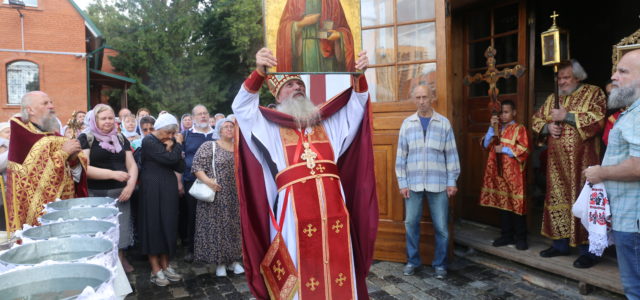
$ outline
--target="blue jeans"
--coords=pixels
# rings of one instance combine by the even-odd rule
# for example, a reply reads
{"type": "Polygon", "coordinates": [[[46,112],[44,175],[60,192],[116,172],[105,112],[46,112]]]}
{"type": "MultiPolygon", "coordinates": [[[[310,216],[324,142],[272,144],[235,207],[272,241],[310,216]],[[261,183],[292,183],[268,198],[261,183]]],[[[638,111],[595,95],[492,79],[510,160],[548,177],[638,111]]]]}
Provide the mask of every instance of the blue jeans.
{"type": "Polygon", "coordinates": [[[408,262],[415,266],[421,265],[419,250],[420,226],[420,221],[423,209],[423,196],[427,196],[430,213],[435,233],[435,249],[434,258],[432,262],[432,267],[446,267],[447,252],[449,235],[448,228],[448,199],[446,191],[436,193],[423,191],[419,192],[410,191],[410,197],[405,200],[405,214],[406,218],[405,222],[406,234],[408,262]]]}
{"type": "Polygon", "coordinates": [[[615,243],[618,263],[620,275],[624,290],[625,296],[630,300],[640,300],[640,233],[634,232],[627,232],[613,231],[613,235],[615,243]]]}

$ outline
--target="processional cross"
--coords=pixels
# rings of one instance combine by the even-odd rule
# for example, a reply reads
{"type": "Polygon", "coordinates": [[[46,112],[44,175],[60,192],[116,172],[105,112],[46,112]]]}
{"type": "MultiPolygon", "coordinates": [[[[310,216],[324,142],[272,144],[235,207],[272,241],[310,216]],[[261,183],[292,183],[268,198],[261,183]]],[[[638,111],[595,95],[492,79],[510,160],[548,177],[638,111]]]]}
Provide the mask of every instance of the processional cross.
{"type": "MultiPolygon", "coordinates": [[[[525,68],[519,64],[511,68],[505,68],[499,71],[495,66],[496,63],[495,56],[497,52],[491,45],[485,51],[484,55],[487,59],[487,70],[483,73],[477,73],[472,76],[467,75],[464,79],[465,86],[477,82],[486,81],[489,85],[488,95],[490,100],[488,106],[494,116],[498,115],[501,109],[498,99],[499,90],[496,86],[496,83],[502,78],[506,79],[512,76],[519,77],[524,74],[525,68]]],[[[499,127],[495,124],[494,129],[495,133],[493,143],[495,145],[499,145],[500,141],[500,132],[499,127]]],[[[502,177],[502,171],[501,160],[498,153],[496,153],[496,164],[498,171],[498,175],[502,177]]]]}

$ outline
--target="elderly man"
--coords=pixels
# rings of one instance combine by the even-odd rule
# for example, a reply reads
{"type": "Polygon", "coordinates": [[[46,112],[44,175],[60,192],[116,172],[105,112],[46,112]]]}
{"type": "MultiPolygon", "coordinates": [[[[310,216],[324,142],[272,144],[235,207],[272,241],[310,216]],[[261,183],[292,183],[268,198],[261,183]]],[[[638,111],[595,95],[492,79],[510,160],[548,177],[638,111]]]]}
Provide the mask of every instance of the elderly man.
{"type": "Polygon", "coordinates": [[[640,247],[640,136],[640,50],[634,50],[624,55],[619,62],[612,78],[614,87],[611,92],[608,105],[609,110],[630,107],[620,115],[609,135],[609,143],[601,166],[590,167],[584,171],[587,180],[593,183],[604,182],[611,206],[613,236],[616,244],[617,259],[621,278],[625,294],[629,299],[640,299],[640,255],[638,251],[640,247]]]}
{"type": "Polygon", "coordinates": [[[422,215],[423,199],[428,198],[430,213],[435,233],[435,251],[432,263],[436,278],[442,279],[446,276],[447,252],[449,232],[448,227],[448,198],[454,196],[457,192],[456,182],[460,172],[460,165],[453,130],[448,119],[434,111],[432,106],[436,99],[435,92],[431,87],[420,85],[413,90],[412,97],[416,104],[418,111],[403,121],[399,134],[395,169],[401,194],[405,201],[405,223],[407,246],[407,263],[404,268],[403,273],[408,276],[414,274],[416,268],[421,265],[419,253],[420,221],[422,215]]]}
{"type": "Polygon", "coordinates": [[[7,207],[8,231],[14,231],[22,228],[23,224],[34,225],[38,224],[37,218],[41,215],[43,205],[58,198],[62,199],[87,196],[85,171],[86,167],[86,158],[82,155],[80,143],[74,139],[69,140],[54,133],[57,123],[53,102],[44,92],[35,91],[24,94],[21,104],[21,116],[10,119],[11,127],[12,141],[9,146],[9,163],[7,177],[8,182],[7,197],[7,207]]]}
{"type": "MultiPolygon", "coordinates": [[[[373,169],[373,157],[368,109],[368,96],[366,80],[362,74],[350,76],[353,86],[320,107],[315,107],[307,96],[305,85],[299,76],[285,75],[264,75],[265,68],[278,64],[270,50],[263,48],[256,54],[257,68],[243,84],[232,105],[240,130],[236,163],[238,192],[240,201],[244,259],[247,280],[252,293],[261,300],[273,295],[320,299],[351,299],[368,297],[366,279],[371,262],[378,218],[373,169]],[[266,79],[278,105],[275,110],[259,106],[259,90],[266,79]]],[[[364,52],[359,54],[358,69],[365,69],[369,63],[364,52]]]]}
{"type": "Polygon", "coordinates": [[[541,257],[551,257],[570,254],[569,246],[579,246],[580,255],[573,265],[578,268],[588,268],[597,263],[596,257],[588,252],[588,240],[586,232],[579,220],[572,215],[571,208],[585,182],[580,170],[599,162],[599,143],[598,134],[603,130],[605,111],[605,94],[599,87],[581,83],[588,76],[578,61],[574,60],[563,64],[559,67],[558,80],[560,108],[554,108],[554,94],[550,95],[542,107],[532,116],[532,130],[547,141],[548,148],[546,197],[543,211],[542,234],[553,240],[553,246],[540,252],[541,257]]]}
{"type": "MultiPolygon", "coordinates": [[[[209,114],[207,108],[201,104],[197,104],[192,110],[193,127],[182,132],[183,140],[183,149],[186,168],[182,178],[185,191],[189,191],[196,179],[191,170],[194,156],[197,151],[204,142],[214,140],[214,131],[209,124],[209,114]]],[[[181,202],[180,213],[180,220],[181,236],[183,244],[187,246],[187,252],[184,258],[185,261],[190,262],[193,260],[193,244],[195,229],[196,208],[197,200],[187,192],[184,196],[184,201],[181,202]]]]}

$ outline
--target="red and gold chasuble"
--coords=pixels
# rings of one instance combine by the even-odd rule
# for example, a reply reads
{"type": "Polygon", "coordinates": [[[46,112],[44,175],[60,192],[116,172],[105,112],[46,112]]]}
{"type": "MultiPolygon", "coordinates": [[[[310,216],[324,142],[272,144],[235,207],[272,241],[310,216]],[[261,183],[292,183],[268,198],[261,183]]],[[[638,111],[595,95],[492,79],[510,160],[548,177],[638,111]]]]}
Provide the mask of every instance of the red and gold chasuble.
{"type": "MultiPolygon", "coordinates": [[[[606,101],[606,96],[600,88],[592,85],[583,84],[567,96],[560,96],[560,103],[567,111],[575,116],[575,127],[562,122],[562,133],[560,138],[547,137],[546,141],[548,146],[547,171],[547,182],[541,234],[552,239],[569,238],[571,247],[588,243],[588,236],[579,219],[573,216],[571,210],[573,204],[578,197],[586,179],[581,172],[589,166],[600,164],[600,143],[597,137],[602,131],[604,124],[606,101]]],[[[545,124],[551,123],[551,113],[554,104],[553,95],[550,95],[544,104],[532,117],[532,130],[537,133],[541,132],[545,124]]]]}
{"type": "MultiPolygon", "coordinates": [[[[80,184],[76,185],[73,180],[68,161],[68,154],[62,150],[62,144],[69,139],[52,133],[42,132],[30,122],[25,122],[17,118],[12,118],[10,122],[11,130],[11,140],[9,151],[7,174],[7,195],[5,209],[7,224],[7,230],[11,232],[22,229],[23,224],[38,225],[37,219],[42,213],[44,204],[54,201],[58,198],[63,199],[86,196],[86,174],[83,174],[80,184]]],[[[79,160],[85,171],[87,164],[87,158],[79,152],[79,160]]]]}
{"type": "Polygon", "coordinates": [[[300,299],[355,299],[355,291],[352,264],[352,255],[349,216],[341,191],[338,168],[334,162],[334,154],[324,128],[320,125],[305,133],[289,128],[281,128],[280,131],[288,167],[276,175],[276,183],[279,190],[288,189],[289,199],[295,220],[298,245],[297,254],[298,276],[300,284],[299,293],[300,299]]]}
{"type": "Polygon", "coordinates": [[[524,195],[525,189],[525,167],[529,152],[529,143],[526,128],[522,125],[513,123],[505,127],[501,134],[500,143],[501,146],[510,148],[514,154],[513,158],[505,154],[500,155],[502,166],[502,176],[499,176],[495,157],[496,157],[495,148],[491,145],[484,176],[483,183],[480,195],[480,205],[488,207],[492,207],[513,212],[520,215],[526,214],[526,203],[524,195]]]}

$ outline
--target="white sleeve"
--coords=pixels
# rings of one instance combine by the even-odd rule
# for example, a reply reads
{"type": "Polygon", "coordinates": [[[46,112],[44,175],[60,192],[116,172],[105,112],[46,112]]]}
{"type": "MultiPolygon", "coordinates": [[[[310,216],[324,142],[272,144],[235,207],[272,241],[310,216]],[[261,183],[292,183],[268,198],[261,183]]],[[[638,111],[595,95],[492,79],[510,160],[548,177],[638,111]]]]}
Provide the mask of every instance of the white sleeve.
{"type": "Polygon", "coordinates": [[[77,183],[80,182],[81,174],[82,176],[82,171],[83,169],[81,164],[79,162],[77,165],[72,168],[71,167],[71,172],[73,179],[73,181],[77,183]]]}
{"type": "Polygon", "coordinates": [[[324,121],[325,129],[326,130],[332,145],[334,151],[337,155],[336,160],[346,151],[352,142],[361,125],[363,118],[367,101],[369,97],[369,92],[360,93],[352,92],[348,103],[336,113],[324,121]]]}

